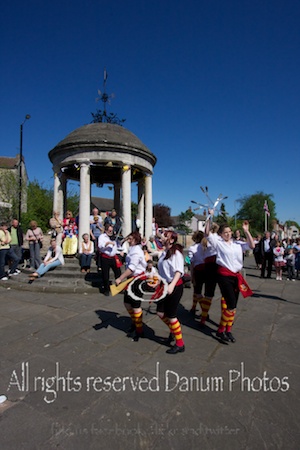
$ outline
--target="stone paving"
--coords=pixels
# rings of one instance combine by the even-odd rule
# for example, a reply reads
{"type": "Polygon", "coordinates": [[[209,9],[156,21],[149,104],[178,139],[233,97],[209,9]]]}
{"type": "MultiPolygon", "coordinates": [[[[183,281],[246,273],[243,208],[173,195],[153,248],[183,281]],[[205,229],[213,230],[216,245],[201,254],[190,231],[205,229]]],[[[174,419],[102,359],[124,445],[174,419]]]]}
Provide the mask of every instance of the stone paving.
{"type": "Polygon", "coordinates": [[[210,312],[211,320],[203,331],[199,329],[199,310],[195,318],[190,315],[192,289],[185,289],[179,312],[186,348],[185,353],[168,356],[162,338],[168,336],[168,328],[155,316],[155,305],[144,304],[145,338],[135,343],[125,335],[130,322],[123,307],[121,294],[114,297],[105,297],[95,288],[83,293],[24,291],[21,282],[16,283],[17,289],[2,284],[0,288],[1,324],[0,395],[5,395],[8,399],[0,405],[0,449],[57,449],[72,450],[109,448],[126,450],[143,449],[163,450],[168,449],[298,449],[300,440],[299,387],[299,316],[300,312],[299,279],[294,282],[260,278],[252,256],[245,258],[247,280],[255,294],[246,300],[240,297],[233,333],[238,341],[233,344],[222,344],[214,337],[220,313],[220,295],[218,290],[210,312]]]}

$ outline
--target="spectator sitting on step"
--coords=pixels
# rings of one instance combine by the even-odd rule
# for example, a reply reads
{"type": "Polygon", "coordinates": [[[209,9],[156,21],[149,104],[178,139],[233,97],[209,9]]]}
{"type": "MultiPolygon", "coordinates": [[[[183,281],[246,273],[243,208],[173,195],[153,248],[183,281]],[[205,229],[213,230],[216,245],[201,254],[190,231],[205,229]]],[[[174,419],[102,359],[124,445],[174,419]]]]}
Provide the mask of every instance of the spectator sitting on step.
{"type": "Polygon", "coordinates": [[[31,274],[30,275],[30,280],[31,282],[37,278],[43,276],[47,271],[52,270],[61,265],[64,265],[64,260],[62,252],[62,248],[58,245],[55,238],[52,238],[50,242],[50,246],[45,257],[43,262],[39,267],[35,273],[31,274]]]}
{"type": "Polygon", "coordinates": [[[159,250],[156,243],[154,236],[150,236],[148,241],[147,244],[147,250],[151,259],[159,259],[162,253],[162,250],[159,250]]]}
{"type": "Polygon", "coordinates": [[[94,244],[90,239],[88,233],[84,233],[82,236],[83,241],[81,243],[78,250],[80,259],[81,272],[84,273],[89,273],[91,264],[92,257],[94,253],[94,244]]]}

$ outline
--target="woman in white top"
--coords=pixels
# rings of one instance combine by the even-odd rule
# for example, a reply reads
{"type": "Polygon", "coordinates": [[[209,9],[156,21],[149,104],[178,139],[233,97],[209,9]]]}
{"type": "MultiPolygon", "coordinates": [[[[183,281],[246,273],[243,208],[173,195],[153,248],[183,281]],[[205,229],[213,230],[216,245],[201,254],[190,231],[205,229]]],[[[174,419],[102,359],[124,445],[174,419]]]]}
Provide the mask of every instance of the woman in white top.
{"type": "Polygon", "coordinates": [[[181,245],[177,244],[177,234],[172,231],[166,231],[162,237],[162,241],[165,247],[165,249],[160,258],[158,264],[158,271],[160,276],[168,282],[168,292],[166,297],[157,303],[157,314],[169,328],[171,333],[169,337],[169,341],[170,343],[173,336],[176,341],[174,346],[167,350],[167,354],[174,354],[185,351],[184,340],[183,342],[182,336],[181,325],[177,317],[177,311],[179,303],[183,293],[183,282],[182,277],[184,274],[184,264],[183,249],[181,245]]]}
{"type": "MultiPolygon", "coordinates": [[[[243,227],[247,242],[233,240],[231,228],[226,223],[220,226],[218,235],[210,232],[210,224],[208,220],[205,231],[209,242],[216,251],[216,261],[218,268],[217,280],[223,297],[221,301],[222,313],[218,330],[216,336],[223,342],[234,342],[236,341],[231,332],[231,328],[233,324],[239,294],[240,290],[245,297],[253,294],[240,272],[243,267],[243,252],[249,249],[253,249],[255,245],[249,230],[249,223],[244,220],[243,227]]],[[[212,215],[214,211],[210,210],[209,213],[212,215]]]]}
{"type": "Polygon", "coordinates": [[[57,243],[55,238],[52,238],[50,244],[51,244],[45,257],[43,262],[39,267],[36,272],[31,275],[30,276],[30,281],[32,281],[36,278],[38,278],[42,276],[48,271],[52,269],[52,270],[59,266],[60,265],[64,265],[64,260],[63,256],[62,249],[57,243]]]}
{"type": "MultiPolygon", "coordinates": [[[[118,285],[127,278],[132,277],[137,277],[145,272],[147,265],[143,251],[141,247],[141,236],[138,231],[134,231],[125,238],[129,245],[129,249],[125,260],[126,268],[122,275],[116,279],[116,285],[118,285]]],[[[127,336],[132,337],[133,341],[138,341],[140,337],[143,337],[143,331],[142,314],[141,301],[133,299],[129,296],[127,291],[124,292],[124,304],[132,320],[132,324],[128,332],[127,336]]]]}
{"type": "Polygon", "coordinates": [[[94,243],[90,240],[89,235],[88,233],[84,233],[82,236],[83,241],[80,243],[78,252],[79,252],[81,271],[83,273],[89,273],[90,271],[91,262],[94,251],[94,243]]]}

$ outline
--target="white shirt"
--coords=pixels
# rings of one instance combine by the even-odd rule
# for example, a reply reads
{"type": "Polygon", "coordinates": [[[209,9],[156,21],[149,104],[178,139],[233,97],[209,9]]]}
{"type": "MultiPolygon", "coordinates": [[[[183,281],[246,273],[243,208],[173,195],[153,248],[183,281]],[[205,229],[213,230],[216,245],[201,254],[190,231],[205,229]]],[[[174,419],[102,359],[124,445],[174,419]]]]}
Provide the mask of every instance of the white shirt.
{"type": "Polygon", "coordinates": [[[270,251],[270,239],[265,239],[264,242],[264,251],[266,252],[270,251]]]}
{"type": "Polygon", "coordinates": [[[197,250],[199,243],[197,243],[193,244],[193,245],[189,247],[188,252],[188,257],[190,258],[191,264],[193,261],[194,256],[197,251],[197,250]]]}
{"type": "Polygon", "coordinates": [[[110,257],[114,257],[116,255],[118,247],[117,245],[117,241],[113,241],[111,240],[112,238],[105,233],[104,233],[99,236],[98,241],[98,246],[100,253],[104,253],[106,255],[110,257]],[[110,244],[106,246],[107,242],[110,242],[110,244]]]}
{"type": "Polygon", "coordinates": [[[176,272],[180,272],[182,276],[184,273],[184,258],[182,254],[179,250],[176,250],[175,254],[173,255],[168,259],[164,259],[166,254],[166,251],[163,252],[158,262],[158,269],[159,275],[163,278],[169,283],[173,280],[174,277],[176,272]]]}
{"type": "Polygon", "coordinates": [[[64,265],[65,264],[63,255],[62,250],[62,248],[56,244],[55,255],[56,256],[52,257],[53,249],[54,248],[50,247],[49,248],[46,255],[44,259],[45,262],[49,261],[51,259],[55,260],[59,260],[62,265],[64,265]]]}
{"type": "Polygon", "coordinates": [[[204,248],[204,252],[205,258],[212,257],[210,256],[215,256],[216,254],[216,249],[208,242],[207,246],[208,247],[204,248]]]}
{"type": "Polygon", "coordinates": [[[235,273],[239,272],[243,267],[243,251],[251,249],[250,248],[247,242],[239,241],[235,241],[231,240],[227,242],[222,238],[215,233],[214,234],[210,234],[207,238],[211,245],[215,248],[217,252],[216,259],[216,263],[222,267],[224,267],[235,273]]]}
{"type": "Polygon", "coordinates": [[[128,268],[133,272],[133,276],[135,276],[139,275],[144,272],[147,266],[147,263],[145,259],[144,253],[140,245],[129,246],[129,250],[125,260],[126,264],[126,268],[128,268]]]}
{"type": "Polygon", "coordinates": [[[284,260],[284,248],[282,247],[275,247],[273,250],[273,252],[275,259],[276,262],[283,262],[284,260]]]}
{"type": "Polygon", "coordinates": [[[146,273],[147,278],[152,278],[157,275],[158,275],[158,272],[156,268],[154,266],[153,268],[152,266],[151,271],[146,270],[145,275],[146,273]]]}
{"type": "Polygon", "coordinates": [[[201,264],[204,264],[204,262],[206,255],[203,247],[200,243],[199,245],[198,243],[197,250],[194,254],[192,262],[193,267],[195,267],[201,264]]]}
{"type": "Polygon", "coordinates": [[[90,255],[91,254],[94,253],[94,243],[91,241],[87,242],[82,241],[79,246],[79,251],[78,249],[79,254],[81,254],[85,251],[88,251],[90,255]]]}

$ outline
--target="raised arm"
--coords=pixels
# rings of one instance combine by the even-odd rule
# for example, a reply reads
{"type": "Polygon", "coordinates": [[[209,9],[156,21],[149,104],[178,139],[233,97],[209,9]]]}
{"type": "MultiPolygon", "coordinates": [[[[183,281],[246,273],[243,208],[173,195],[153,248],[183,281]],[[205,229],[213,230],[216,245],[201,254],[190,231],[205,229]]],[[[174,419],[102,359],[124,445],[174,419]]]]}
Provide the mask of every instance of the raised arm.
{"type": "Polygon", "coordinates": [[[246,220],[245,220],[242,225],[247,241],[248,244],[251,249],[254,249],[255,245],[254,241],[253,240],[252,236],[249,230],[249,222],[246,220]]]}

